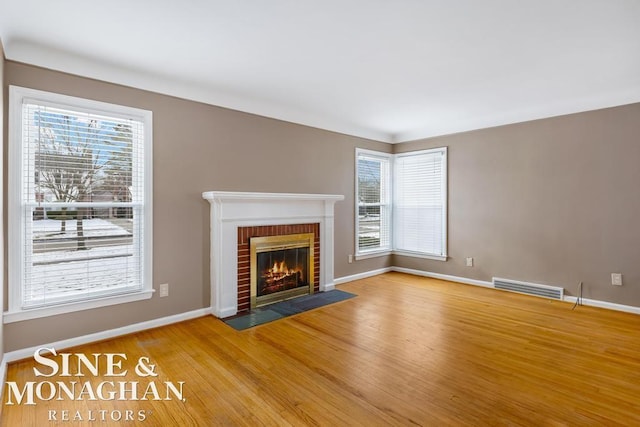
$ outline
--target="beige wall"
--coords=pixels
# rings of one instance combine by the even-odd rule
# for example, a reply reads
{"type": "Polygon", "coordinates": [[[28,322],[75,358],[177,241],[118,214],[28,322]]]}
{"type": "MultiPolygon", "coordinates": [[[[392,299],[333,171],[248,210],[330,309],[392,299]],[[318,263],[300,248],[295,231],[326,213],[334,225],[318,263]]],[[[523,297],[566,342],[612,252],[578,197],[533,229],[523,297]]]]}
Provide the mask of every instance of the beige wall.
{"type": "MultiPolygon", "coordinates": [[[[2,88],[0,90],[0,118],[4,118],[4,104],[5,94],[4,73],[4,67],[5,63],[4,58],[4,53],[2,41],[0,39],[0,84],[2,84],[2,88]]],[[[0,271],[4,271],[4,236],[5,234],[3,226],[0,230],[0,240],[1,244],[0,249],[0,271]]],[[[4,352],[4,326],[3,322],[0,322],[0,360],[2,359],[4,352]]],[[[1,201],[4,196],[4,188],[2,184],[4,172],[4,162],[0,160],[0,191],[2,195],[1,201]]],[[[4,145],[4,120],[0,120],[0,144],[4,145]]],[[[0,218],[4,219],[4,203],[0,203],[0,218]]],[[[0,292],[0,307],[4,307],[4,292],[0,292]]],[[[0,278],[0,289],[4,289],[4,273],[0,278]]],[[[2,155],[0,152],[0,158],[2,155]]]]}
{"type": "Polygon", "coordinates": [[[156,296],[150,300],[42,319],[6,324],[5,329],[6,352],[123,326],[209,306],[209,204],[200,197],[203,191],[220,190],[344,194],[345,200],[336,204],[336,241],[335,276],[340,277],[387,266],[390,258],[369,260],[349,265],[346,258],[354,249],[354,147],[391,151],[389,145],[221,108],[6,61],[5,66],[6,84],[22,86],[152,110],[154,115],[154,269],[154,288],[160,283],[170,283],[170,296],[162,299],[156,296]]]}
{"type": "Polygon", "coordinates": [[[624,106],[481,130],[397,145],[396,152],[444,146],[448,146],[449,185],[448,244],[450,261],[444,262],[395,257],[393,263],[398,266],[489,281],[494,276],[561,286],[575,295],[578,282],[584,282],[584,297],[640,307],[640,103],[624,106]],[[623,287],[612,287],[610,275],[614,272],[623,273],[623,287]],[[475,257],[475,267],[464,267],[464,257],[475,257]]]}
{"type": "Polygon", "coordinates": [[[204,190],[224,190],[345,194],[345,201],[336,205],[336,243],[335,276],[341,277],[391,265],[484,280],[497,276],[562,286],[574,294],[579,280],[584,282],[584,297],[640,307],[640,192],[637,187],[640,182],[640,104],[589,112],[424,140],[392,146],[343,135],[6,61],[4,65],[4,95],[9,84],[34,88],[152,110],[154,114],[154,285],[170,282],[169,297],[53,317],[5,325],[5,352],[114,328],[205,307],[209,305],[209,278],[208,203],[200,198],[204,190]],[[400,152],[440,146],[449,146],[449,261],[443,262],[401,257],[371,259],[348,265],[346,256],[354,251],[354,147],[400,152]],[[624,273],[624,287],[610,286],[610,272],[624,273]],[[465,256],[475,257],[475,267],[463,266],[465,256]]]}

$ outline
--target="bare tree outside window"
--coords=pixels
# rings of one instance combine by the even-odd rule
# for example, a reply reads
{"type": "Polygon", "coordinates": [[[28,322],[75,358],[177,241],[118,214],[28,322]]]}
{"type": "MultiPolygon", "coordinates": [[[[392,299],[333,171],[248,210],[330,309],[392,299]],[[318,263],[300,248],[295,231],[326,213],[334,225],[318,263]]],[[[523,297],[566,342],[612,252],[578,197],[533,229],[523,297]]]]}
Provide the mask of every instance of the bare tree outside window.
{"type": "Polygon", "coordinates": [[[388,223],[389,219],[388,192],[388,160],[383,158],[376,158],[365,156],[358,156],[357,167],[358,227],[357,234],[358,251],[374,250],[387,247],[389,243],[388,223]]]}
{"type": "Polygon", "coordinates": [[[87,249],[83,220],[92,216],[92,209],[81,203],[94,201],[94,196],[99,193],[113,201],[131,201],[130,189],[131,183],[131,159],[132,135],[130,126],[96,119],[84,120],[72,116],[50,111],[36,112],[34,119],[39,126],[39,134],[36,143],[35,163],[36,193],[44,201],[69,203],[78,201],[79,205],[75,211],[69,211],[66,206],[48,214],[61,220],[60,234],[66,234],[66,220],[76,219],[76,228],[77,250],[87,249]]]}
{"type": "MultiPolygon", "coordinates": [[[[114,128],[115,135],[111,137],[107,143],[111,149],[111,154],[105,165],[105,171],[103,184],[106,190],[111,192],[113,196],[113,200],[119,202],[132,202],[131,188],[132,184],[132,130],[130,125],[119,123],[114,128]]],[[[132,214],[131,208],[116,208],[115,216],[121,218],[131,218],[132,214]]]]}
{"type": "Polygon", "coordinates": [[[107,299],[111,302],[148,299],[152,293],[151,230],[146,230],[152,218],[152,111],[19,87],[10,86],[11,119],[21,121],[9,140],[9,152],[12,162],[9,171],[9,200],[13,201],[8,218],[10,241],[10,311],[17,312],[79,302],[63,309],[72,311],[85,306],[83,302],[107,299]]]}

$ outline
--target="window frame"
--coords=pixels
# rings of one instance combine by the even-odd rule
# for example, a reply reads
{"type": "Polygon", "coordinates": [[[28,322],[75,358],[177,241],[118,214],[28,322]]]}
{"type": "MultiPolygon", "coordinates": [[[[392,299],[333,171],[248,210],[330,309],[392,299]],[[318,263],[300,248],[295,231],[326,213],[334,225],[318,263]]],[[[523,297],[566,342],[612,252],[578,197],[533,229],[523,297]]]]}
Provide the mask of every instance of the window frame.
{"type": "MultiPolygon", "coordinates": [[[[392,188],[392,154],[359,148],[356,148],[355,157],[355,258],[357,260],[386,255],[391,254],[393,242],[392,230],[391,228],[393,223],[392,219],[393,209],[392,203],[393,199],[392,188]],[[387,173],[384,179],[384,185],[387,189],[386,194],[386,201],[373,204],[368,204],[365,206],[380,206],[380,210],[386,207],[388,213],[385,219],[385,225],[382,224],[382,213],[380,218],[381,222],[381,230],[384,225],[389,232],[388,241],[386,245],[376,248],[360,250],[360,222],[359,213],[361,205],[359,199],[359,187],[358,164],[361,157],[367,157],[387,163],[387,173]]],[[[381,177],[381,188],[383,182],[381,177]]]]}
{"type": "Polygon", "coordinates": [[[152,278],[153,193],[152,148],[153,142],[152,112],[147,110],[11,85],[9,89],[9,122],[8,218],[8,310],[4,314],[4,323],[9,323],[142,300],[151,298],[154,292],[152,278]],[[22,307],[23,283],[24,274],[28,271],[24,263],[26,239],[24,233],[27,221],[24,209],[28,202],[24,199],[23,190],[28,183],[24,182],[23,145],[23,105],[26,101],[47,106],[53,106],[83,113],[90,113],[119,118],[127,118],[142,122],[144,127],[143,146],[144,177],[142,185],[143,191],[141,204],[143,213],[140,218],[141,229],[143,233],[140,250],[142,277],[142,283],[139,289],[126,291],[116,290],[111,293],[106,292],[97,296],[85,299],[70,301],[64,301],[24,308],[22,307]]]}
{"type": "Polygon", "coordinates": [[[359,148],[355,150],[355,242],[355,259],[358,260],[389,255],[395,255],[442,261],[447,261],[448,257],[448,156],[447,147],[436,147],[438,148],[405,152],[394,154],[359,148]],[[394,216],[396,201],[395,195],[396,191],[395,161],[399,157],[423,154],[432,152],[443,152],[443,158],[442,170],[443,176],[443,211],[442,224],[443,254],[439,255],[413,251],[402,250],[396,249],[396,223],[394,216]],[[364,251],[360,251],[359,244],[359,210],[358,163],[361,154],[378,159],[388,159],[389,165],[389,205],[390,209],[388,221],[389,239],[389,247],[387,248],[364,251]]]}
{"type": "MultiPolygon", "coordinates": [[[[441,202],[442,206],[442,228],[441,232],[442,244],[442,254],[434,254],[425,252],[402,249],[397,248],[398,225],[395,220],[392,227],[393,235],[393,253],[397,255],[444,261],[447,261],[447,235],[448,231],[447,216],[448,192],[447,147],[439,147],[437,148],[399,153],[394,155],[394,163],[397,158],[427,155],[437,153],[441,153],[442,169],[442,179],[441,184],[442,198],[441,202]]],[[[399,173],[396,167],[393,180],[394,196],[393,202],[395,211],[399,204],[397,196],[398,194],[397,187],[399,181],[397,174],[399,173]]]]}

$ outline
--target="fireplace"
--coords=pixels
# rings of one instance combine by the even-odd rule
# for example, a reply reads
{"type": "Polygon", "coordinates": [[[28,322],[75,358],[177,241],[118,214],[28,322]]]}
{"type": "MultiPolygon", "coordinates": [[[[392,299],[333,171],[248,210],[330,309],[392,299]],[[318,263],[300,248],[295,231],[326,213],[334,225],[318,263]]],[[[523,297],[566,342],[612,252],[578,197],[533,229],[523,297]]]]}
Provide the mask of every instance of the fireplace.
{"type": "Polygon", "coordinates": [[[314,233],[305,233],[275,236],[255,237],[250,239],[250,293],[251,309],[264,305],[302,295],[314,293],[314,233]]]}
{"type": "Polygon", "coordinates": [[[313,276],[313,293],[334,289],[334,204],[345,197],[341,195],[278,193],[259,193],[210,191],[203,193],[203,198],[210,202],[210,241],[211,311],[216,317],[225,318],[250,310],[250,239],[260,237],[312,233],[314,237],[313,246],[314,259],[309,261],[309,276],[313,276]]]}
{"type": "Polygon", "coordinates": [[[300,295],[319,292],[321,265],[321,240],[319,223],[308,223],[304,224],[293,224],[237,227],[237,313],[243,313],[262,305],[300,295]],[[307,247],[311,248],[306,254],[306,264],[301,260],[307,247]],[[257,266],[259,255],[261,266],[257,266]],[[310,289],[304,289],[304,282],[310,289]],[[305,270],[294,276],[300,270],[305,270]],[[283,294],[278,293],[285,290],[283,294]]]}

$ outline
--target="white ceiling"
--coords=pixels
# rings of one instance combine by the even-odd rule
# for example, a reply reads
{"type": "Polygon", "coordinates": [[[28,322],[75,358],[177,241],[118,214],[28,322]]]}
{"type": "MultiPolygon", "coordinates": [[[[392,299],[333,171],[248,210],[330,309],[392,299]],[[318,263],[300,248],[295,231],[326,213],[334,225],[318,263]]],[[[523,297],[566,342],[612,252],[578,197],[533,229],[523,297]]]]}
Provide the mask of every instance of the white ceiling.
{"type": "Polygon", "coordinates": [[[94,3],[83,0],[0,0],[0,33],[8,59],[326,129],[387,142],[404,141],[640,101],[640,0],[182,0],[112,0],[94,3]]]}

